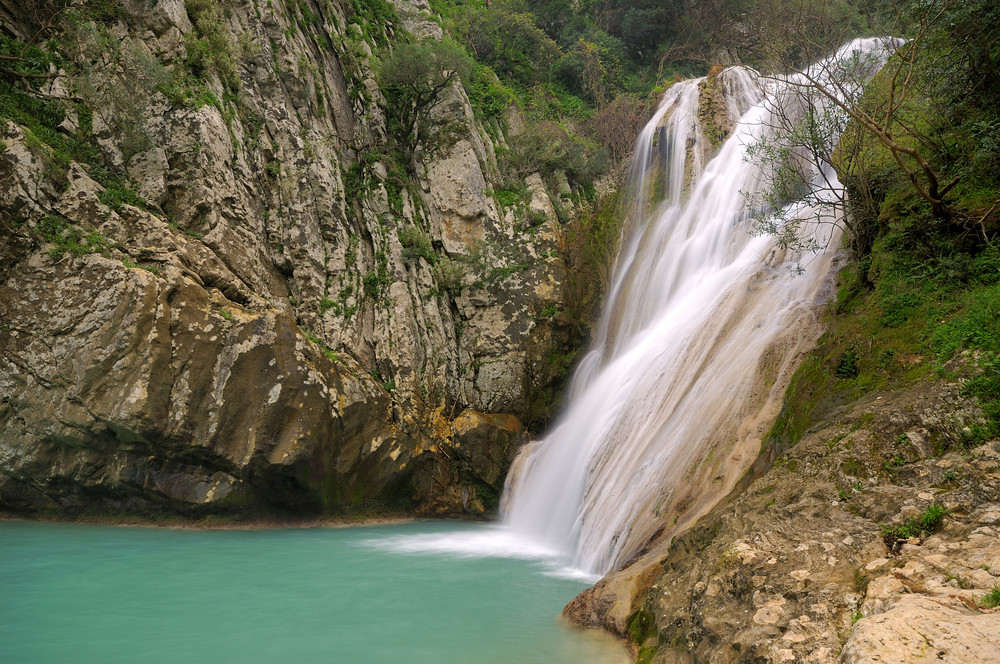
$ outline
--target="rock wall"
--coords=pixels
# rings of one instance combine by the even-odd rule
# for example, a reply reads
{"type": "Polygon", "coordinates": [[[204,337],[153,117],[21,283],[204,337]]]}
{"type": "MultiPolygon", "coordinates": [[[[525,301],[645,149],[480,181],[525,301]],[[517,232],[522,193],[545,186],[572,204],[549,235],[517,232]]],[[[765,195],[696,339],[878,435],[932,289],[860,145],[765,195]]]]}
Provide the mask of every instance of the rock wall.
{"type": "Polygon", "coordinates": [[[796,446],[770,460],[766,449],[760,461],[771,469],[748,476],[739,491],[682,535],[656,545],[642,558],[582,593],[564,611],[575,622],[604,628],[632,642],[640,662],[662,664],[705,662],[817,663],[996,662],[1000,651],[1000,609],[987,597],[1000,583],[1000,442],[967,447],[965,433],[983,420],[976,406],[964,397],[959,383],[939,381],[871,395],[837,410],[810,429],[796,446]],[[886,528],[917,521],[937,508],[946,511],[939,524],[904,541],[886,536],[886,528]]]}
{"type": "MultiPolygon", "coordinates": [[[[125,172],[142,201],[123,198],[93,175],[94,164],[62,161],[54,148],[17,123],[0,119],[0,221],[0,510],[29,513],[254,514],[266,512],[321,513],[399,510],[436,514],[478,514],[494,510],[532,392],[561,378],[546,359],[566,338],[550,311],[561,308],[566,264],[560,251],[562,230],[544,187],[533,186],[531,204],[504,208],[491,195],[498,181],[495,148],[506,141],[500,123],[480,124],[460,83],[449,88],[431,113],[441,140],[418,148],[413,164],[399,164],[391,154],[374,52],[388,48],[401,29],[432,39],[441,35],[424,2],[400,2],[398,22],[372,21],[350,2],[259,0],[204,2],[127,0],[97,19],[77,21],[62,45],[69,62],[42,94],[66,100],[67,114],[59,130],[69,137],[90,121],[102,168],[125,172]],[[203,72],[197,86],[179,77],[199,40],[224,46],[219,67],[203,72]]],[[[21,6],[0,2],[3,31],[21,39],[31,34],[21,6]]]]}

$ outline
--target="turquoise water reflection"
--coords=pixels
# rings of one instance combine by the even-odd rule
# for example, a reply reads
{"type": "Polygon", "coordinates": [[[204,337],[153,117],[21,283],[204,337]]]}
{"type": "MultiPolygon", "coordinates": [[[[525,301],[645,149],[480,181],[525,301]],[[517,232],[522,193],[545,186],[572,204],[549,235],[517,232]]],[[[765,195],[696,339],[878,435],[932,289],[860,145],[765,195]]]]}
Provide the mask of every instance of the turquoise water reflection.
{"type": "Polygon", "coordinates": [[[240,531],[197,531],[0,521],[0,663],[173,663],[226,662],[472,664],[528,663],[571,664],[619,662],[623,652],[617,644],[569,628],[556,617],[564,604],[585,586],[582,582],[547,576],[541,563],[517,559],[456,557],[443,554],[398,554],[378,548],[381,539],[440,533],[474,533],[488,526],[447,523],[412,523],[388,526],[240,531]]]}

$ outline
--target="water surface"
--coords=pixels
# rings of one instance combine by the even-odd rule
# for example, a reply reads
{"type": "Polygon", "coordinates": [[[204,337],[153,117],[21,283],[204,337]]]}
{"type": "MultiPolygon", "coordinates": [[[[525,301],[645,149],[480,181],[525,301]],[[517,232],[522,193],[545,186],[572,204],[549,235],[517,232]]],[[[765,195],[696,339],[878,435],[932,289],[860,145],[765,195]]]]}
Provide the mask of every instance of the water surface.
{"type": "Polygon", "coordinates": [[[562,606],[586,585],[582,581],[553,574],[548,562],[534,559],[461,555],[418,545],[437,538],[489,538],[492,527],[472,524],[413,523],[387,526],[236,531],[202,531],[0,521],[0,662],[35,663],[209,663],[222,662],[466,664],[536,663],[555,664],[620,664],[625,656],[618,643],[568,627],[558,616],[562,606]]]}

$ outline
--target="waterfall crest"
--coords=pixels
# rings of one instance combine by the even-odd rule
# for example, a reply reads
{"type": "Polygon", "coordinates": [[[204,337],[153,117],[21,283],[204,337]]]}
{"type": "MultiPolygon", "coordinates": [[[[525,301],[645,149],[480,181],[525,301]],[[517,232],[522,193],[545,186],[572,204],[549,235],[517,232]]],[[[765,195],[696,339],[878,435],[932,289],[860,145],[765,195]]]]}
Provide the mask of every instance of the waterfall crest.
{"type": "MultiPolygon", "coordinates": [[[[829,295],[839,239],[838,225],[815,223],[816,205],[792,204],[787,211],[799,216],[820,251],[801,253],[782,248],[774,237],[753,235],[747,198],[767,185],[760,169],[746,158],[747,147],[773,131],[773,117],[784,94],[802,79],[760,81],[752,70],[734,66],[718,74],[716,84],[733,127],[716,151],[699,120],[699,101],[705,78],[677,83],[667,90],[657,111],[637,140],[629,177],[625,228],[604,311],[595,329],[592,346],[574,374],[565,411],[546,438],[525,448],[511,469],[503,502],[504,523],[512,532],[567,554],[575,567],[600,575],[620,567],[657,537],[666,536],[692,523],[725,496],[757,455],[765,427],[774,419],[797,359],[818,337],[817,310],[829,295]]],[[[823,64],[867,56],[872,74],[884,63],[890,44],[875,38],[852,41],[823,64]]],[[[814,173],[836,183],[835,173],[814,173]]]]}

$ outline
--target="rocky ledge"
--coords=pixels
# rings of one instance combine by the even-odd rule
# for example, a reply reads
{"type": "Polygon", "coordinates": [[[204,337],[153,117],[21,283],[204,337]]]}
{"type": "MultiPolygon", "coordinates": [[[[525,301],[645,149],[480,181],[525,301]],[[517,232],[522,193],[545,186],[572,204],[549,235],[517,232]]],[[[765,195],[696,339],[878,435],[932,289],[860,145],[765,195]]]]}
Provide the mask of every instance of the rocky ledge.
{"type": "Polygon", "coordinates": [[[1000,441],[970,444],[970,429],[981,416],[956,383],[926,384],[870,396],[833,414],[784,454],[769,448],[762,453],[761,466],[774,462],[767,471],[747,478],[735,495],[675,540],[652,546],[648,554],[576,598],[564,612],[577,623],[605,628],[632,642],[640,662],[662,664],[706,662],[814,663],[1000,662],[1000,441]]]}

